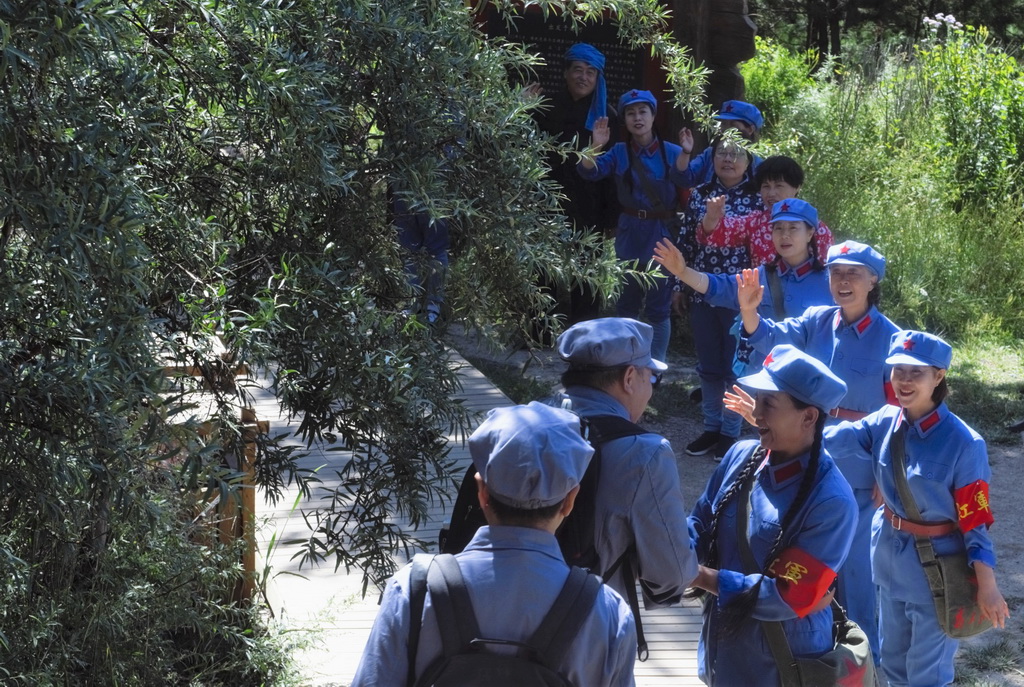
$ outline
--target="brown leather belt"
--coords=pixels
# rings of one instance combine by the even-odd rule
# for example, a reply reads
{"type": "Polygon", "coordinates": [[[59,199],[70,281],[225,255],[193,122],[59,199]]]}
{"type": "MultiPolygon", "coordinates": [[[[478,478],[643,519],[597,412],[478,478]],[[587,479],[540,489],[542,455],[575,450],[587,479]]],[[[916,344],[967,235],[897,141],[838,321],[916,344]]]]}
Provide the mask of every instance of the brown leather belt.
{"type": "Polygon", "coordinates": [[[660,212],[622,207],[621,212],[628,215],[642,219],[664,220],[669,219],[674,219],[678,216],[676,212],[660,212]]]}
{"type": "Polygon", "coordinates": [[[957,527],[956,523],[950,521],[934,523],[920,523],[908,520],[903,518],[897,514],[886,504],[883,507],[883,513],[885,518],[895,530],[906,532],[914,536],[929,537],[936,537],[945,535],[955,531],[957,527]]]}
{"type": "Polygon", "coordinates": [[[849,409],[837,407],[828,412],[830,416],[836,418],[846,421],[857,421],[866,417],[869,413],[851,410],[849,409]]]}

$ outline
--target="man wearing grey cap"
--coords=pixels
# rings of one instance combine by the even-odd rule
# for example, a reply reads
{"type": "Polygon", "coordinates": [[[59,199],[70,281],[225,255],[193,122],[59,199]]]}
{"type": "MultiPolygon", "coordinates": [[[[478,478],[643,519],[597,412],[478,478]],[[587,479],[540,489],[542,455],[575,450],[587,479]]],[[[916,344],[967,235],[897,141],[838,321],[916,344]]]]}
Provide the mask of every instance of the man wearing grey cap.
{"type": "MultiPolygon", "coordinates": [[[[646,606],[676,604],[697,573],[697,559],[687,531],[688,509],[684,506],[673,449],[665,438],[651,432],[611,440],[601,446],[600,478],[595,499],[594,542],[600,563],[593,571],[605,574],[629,550],[635,550],[635,558],[625,568],[626,574],[607,575],[606,583],[623,595],[633,592],[633,581],[638,575],[644,593],[646,606]]],[[[653,388],[667,365],[651,357],[652,326],[627,318],[603,318],[577,324],[564,332],[558,340],[558,352],[569,365],[561,380],[565,392],[547,400],[549,404],[564,407],[586,419],[612,415],[635,423],[640,420],[652,395],[653,388]]]]}
{"type": "MultiPolygon", "coordinates": [[[[494,409],[469,439],[470,452],[477,471],[478,495],[488,526],[481,527],[463,552],[454,556],[467,587],[482,636],[487,638],[526,642],[552,607],[571,571],[563,558],[554,532],[573,508],[580,482],[594,452],[582,436],[579,418],[572,413],[535,402],[528,405],[494,409]]],[[[441,631],[428,593],[421,618],[410,619],[410,565],[398,572],[389,583],[352,686],[399,687],[412,676],[420,677],[442,654],[441,631]],[[421,623],[415,654],[415,671],[409,671],[410,623],[421,623]]],[[[633,669],[636,646],[635,625],[627,603],[607,586],[603,586],[556,671],[576,685],[634,685],[633,669]]]]}

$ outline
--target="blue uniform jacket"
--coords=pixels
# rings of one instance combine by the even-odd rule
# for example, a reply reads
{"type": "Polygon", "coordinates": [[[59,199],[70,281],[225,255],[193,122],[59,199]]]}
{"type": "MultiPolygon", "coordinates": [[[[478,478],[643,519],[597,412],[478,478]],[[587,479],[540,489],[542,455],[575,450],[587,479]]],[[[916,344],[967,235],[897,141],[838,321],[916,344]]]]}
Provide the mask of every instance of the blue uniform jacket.
{"type": "MultiPolygon", "coordinates": [[[[466,582],[482,633],[488,637],[526,641],[534,631],[555,601],[569,573],[554,535],[541,530],[517,527],[485,527],[480,528],[465,550],[456,556],[466,582]]],[[[567,663],[558,669],[576,685],[630,686],[634,684],[633,671],[636,649],[635,623],[627,603],[607,586],[603,586],[594,607],[567,655],[567,663]]],[[[404,687],[407,679],[409,622],[409,566],[405,566],[388,584],[352,687],[404,687]]],[[[420,675],[442,652],[435,614],[427,594],[416,661],[416,674],[420,675]]]]}
{"type": "MultiPolygon", "coordinates": [[[[674,453],[668,441],[656,433],[607,441],[602,450],[602,466],[595,512],[595,542],[602,570],[608,569],[631,545],[636,547],[645,606],[673,604],[678,602],[697,572],[697,558],[687,532],[687,511],[682,496],[674,453]]],[[[569,409],[583,417],[598,415],[613,415],[630,419],[624,406],[607,393],[590,387],[574,386],[549,401],[550,405],[562,407],[562,400],[567,397],[572,404],[569,409]]],[[[607,583],[620,594],[626,594],[621,575],[617,573],[607,583]]]]}
{"type": "MultiPolygon", "coordinates": [[[[615,144],[610,150],[597,157],[594,169],[588,169],[581,164],[576,165],[578,172],[585,179],[592,181],[614,175],[620,205],[624,208],[656,212],[655,205],[645,192],[635,170],[630,170],[628,145],[632,147],[634,162],[644,165],[665,211],[674,211],[678,209],[678,198],[675,185],[669,180],[668,170],[673,168],[674,163],[681,150],[678,145],[656,139],[651,145],[641,149],[632,142],[615,144]],[[632,188],[625,183],[627,173],[631,176],[632,188]],[[662,155],[660,146],[664,146],[665,160],[662,155]]],[[[638,260],[642,268],[652,259],[656,243],[663,238],[674,237],[678,222],[674,219],[642,219],[623,212],[619,216],[615,241],[616,255],[620,260],[638,260]]]]}
{"type": "MultiPolygon", "coordinates": [[[[691,159],[686,171],[680,172],[673,166],[671,176],[674,183],[683,188],[691,188],[711,181],[714,176],[713,149],[709,146],[698,155],[691,159]]],[[[753,174],[763,159],[755,154],[749,171],[753,174]]]]}
{"type": "MultiPolygon", "coordinates": [[[[890,366],[885,364],[892,335],[900,328],[872,306],[866,315],[856,322],[849,324],[843,323],[839,306],[820,306],[807,309],[802,315],[777,322],[763,317],[756,332],[745,339],[756,350],[765,355],[776,345],[786,343],[793,345],[826,364],[835,374],[847,384],[848,390],[842,402],[842,408],[869,414],[887,404],[888,396],[890,366]]],[[[871,489],[874,479],[870,472],[863,469],[848,473],[848,464],[843,464],[843,472],[854,489],[871,489]]]]}
{"type": "MultiPolygon", "coordinates": [[[[794,656],[817,657],[832,648],[832,613],[829,607],[802,617],[782,598],[776,578],[755,574],[744,574],[737,542],[737,499],[736,495],[721,512],[716,529],[719,555],[719,598],[705,606],[704,619],[698,654],[699,675],[706,684],[727,686],[779,684],[778,671],[758,620],[781,621],[794,656]],[[753,610],[753,619],[743,624],[736,635],[724,636],[718,626],[720,608],[740,593],[752,587],[763,577],[758,600],[753,610]]],[[[822,450],[816,478],[803,506],[792,522],[782,548],[797,547],[833,572],[839,569],[847,557],[857,517],[856,505],[850,489],[827,452],[822,450]]],[[[753,555],[762,568],[778,534],[786,511],[797,495],[810,454],[804,454],[793,461],[777,466],[765,464],[758,472],[752,491],[747,530],[753,555]]],[[[759,444],[755,441],[740,441],[732,447],[711,477],[704,493],[696,503],[689,520],[691,535],[696,538],[699,558],[705,561],[709,544],[708,533],[714,509],[734,480],[737,473],[759,444]]]]}
{"type": "MultiPolygon", "coordinates": [[[[991,477],[985,441],[942,403],[937,409],[909,427],[905,437],[905,456],[908,484],[925,521],[960,521],[954,494],[956,490],[982,480],[987,483],[991,477]]],[[[828,447],[840,465],[857,462],[869,464],[885,501],[901,517],[908,517],[895,485],[890,445],[894,430],[904,421],[902,408],[887,406],[857,422],[844,422],[826,429],[828,447]]],[[[874,583],[888,589],[892,599],[927,604],[931,604],[931,594],[918,557],[913,535],[893,529],[879,508],[872,523],[872,567],[874,583]]],[[[966,551],[970,562],[980,561],[995,568],[996,558],[987,526],[980,525],[964,533],[960,530],[932,539],[937,556],[966,551]]]]}

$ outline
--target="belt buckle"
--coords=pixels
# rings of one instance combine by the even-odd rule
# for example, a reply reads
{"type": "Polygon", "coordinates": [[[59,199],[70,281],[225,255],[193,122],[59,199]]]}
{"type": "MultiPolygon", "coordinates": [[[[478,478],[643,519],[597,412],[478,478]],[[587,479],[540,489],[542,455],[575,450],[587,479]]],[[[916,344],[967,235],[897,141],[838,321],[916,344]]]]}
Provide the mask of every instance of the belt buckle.
{"type": "Polygon", "coordinates": [[[642,209],[638,209],[637,214],[638,218],[643,219],[647,219],[647,211],[642,209]]]}
{"type": "Polygon", "coordinates": [[[891,526],[896,530],[900,532],[901,528],[903,519],[899,515],[894,512],[891,512],[890,521],[891,526]]]}

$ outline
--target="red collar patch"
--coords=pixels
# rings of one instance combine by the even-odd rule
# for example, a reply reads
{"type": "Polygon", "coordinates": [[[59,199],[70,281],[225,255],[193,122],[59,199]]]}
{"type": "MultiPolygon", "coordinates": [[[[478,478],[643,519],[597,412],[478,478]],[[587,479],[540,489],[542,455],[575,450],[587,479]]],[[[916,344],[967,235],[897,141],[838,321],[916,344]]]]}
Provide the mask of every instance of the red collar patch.
{"type": "Polygon", "coordinates": [[[856,331],[857,330],[858,334],[862,334],[871,324],[873,320],[872,319],[870,314],[866,314],[855,326],[856,331]]]}
{"type": "Polygon", "coordinates": [[[803,468],[801,461],[797,458],[779,466],[771,466],[771,474],[773,481],[776,485],[780,485],[801,473],[803,468]]]}
{"type": "Polygon", "coordinates": [[[927,432],[939,422],[941,418],[937,409],[919,422],[920,431],[923,433],[927,432]]]}

